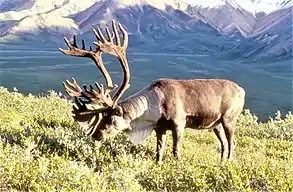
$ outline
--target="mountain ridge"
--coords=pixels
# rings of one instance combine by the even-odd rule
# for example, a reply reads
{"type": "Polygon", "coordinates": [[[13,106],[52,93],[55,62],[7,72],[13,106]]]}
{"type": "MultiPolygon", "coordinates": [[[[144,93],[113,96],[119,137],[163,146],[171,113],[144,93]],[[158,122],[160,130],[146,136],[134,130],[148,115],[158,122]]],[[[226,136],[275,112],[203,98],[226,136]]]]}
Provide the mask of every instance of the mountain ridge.
{"type": "MultiPolygon", "coordinates": [[[[242,7],[241,5],[252,3],[252,0],[246,0],[238,1],[234,0],[224,1],[220,0],[216,1],[206,0],[208,2],[202,1],[197,1],[198,4],[187,4],[187,2],[182,0],[167,0],[163,1],[155,0],[148,1],[142,0],[83,0],[83,6],[77,6],[77,0],[71,0],[57,1],[51,0],[51,5],[49,0],[45,4],[42,0],[37,0],[33,6],[31,0],[23,0],[23,6],[30,4],[30,9],[20,9],[20,11],[7,11],[0,14],[0,22],[13,22],[10,27],[6,27],[4,31],[1,26],[1,35],[2,37],[8,34],[15,34],[27,31],[36,31],[40,28],[45,28],[62,27],[66,29],[70,28],[76,30],[83,32],[85,31],[73,17],[73,16],[86,11],[90,14],[95,11],[90,8],[102,6],[105,8],[104,12],[110,17],[117,10],[129,7],[136,7],[139,11],[146,4],[161,10],[166,11],[169,6],[188,15],[195,19],[201,20],[208,23],[213,27],[225,34],[237,30],[244,36],[254,36],[254,29],[257,28],[257,21],[255,14],[255,10],[247,8],[253,6],[251,5],[242,7]],[[220,16],[224,17],[220,20],[216,18],[220,16]],[[213,5],[208,3],[214,1],[213,5]]],[[[267,15],[263,16],[262,20],[273,12],[278,12],[287,9],[281,6],[270,12],[266,11],[267,15]]],[[[2,0],[0,3],[0,10],[8,6],[5,2],[7,3],[7,0],[2,0]]],[[[282,1],[287,6],[292,5],[292,1],[282,1]]],[[[13,3],[15,1],[10,2],[11,6],[11,10],[15,10],[13,3]]],[[[102,19],[98,22],[103,23],[108,22],[102,19]]],[[[280,0],[274,0],[277,4],[280,0]]],[[[17,3],[17,7],[22,7],[17,3]]],[[[193,2],[189,0],[188,2],[193,2]]]]}
{"type": "MultiPolygon", "coordinates": [[[[144,38],[148,38],[155,45],[157,41],[161,40],[158,45],[163,45],[166,38],[179,38],[178,44],[185,42],[183,34],[190,33],[201,36],[194,24],[200,28],[205,24],[204,30],[211,35],[211,38],[223,43],[224,50],[229,51],[231,46],[229,41],[224,36],[230,37],[230,41],[234,41],[234,47],[242,47],[242,45],[252,45],[255,43],[262,47],[267,46],[271,42],[271,38],[265,38],[263,34],[273,34],[278,36],[276,41],[281,40],[279,44],[273,43],[269,53],[276,51],[279,55],[292,53],[292,41],[288,40],[290,34],[289,30],[284,29],[285,33],[277,28],[285,28],[281,26],[292,26],[292,0],[269,0],[269,2],[274,2],[275,6],[271,5],[265,12],[257,12],[258,8],[251,8],[252,2],[259,3],[265,1],[255,1],[247,0],[239,1],[233,0],[225,1],[221,0],[215,1],[210,0],[200,1],[196,5],[189,0],[167,0],[163,1],[155,0],[83,0],[83,4],[78,6],[78,0],[65,0],[61,1],[49,0],[45,3],[41,0],[26,0],[22,1],[23,4],[16,4],[17,0],[12,0],[9,5],[7,0],[2,0],[0,3],[0,10],[6,12],[0,13],[0,43],[8,43],[22,39],[26,39],[29,41],[38,41],[39,37],[51,36],[46,40],[58,43],[63,36],[70,36],[76,34],[88,36],[93,27],[102,27],[110,23],[110,20],[114,19],[126,26],[127,30],[136,38],[135,42],[145,42],[144,38]],[[237,46],[237,41],[243,42],[243,39],[247,39],[244,44],[237,46]],[[210,33],[212,29],[217,31],[210,33]]],[[[208,47],[203,43],[211,44],[206,36],[206,40],[199,46],[208,47]]],[[[189,46],[194,50],[193,45],[186,45],[187,49],[182,49],[188,51],[189,46]]],[[[212,46],[217,47],[216,42],[212,46]]]]}

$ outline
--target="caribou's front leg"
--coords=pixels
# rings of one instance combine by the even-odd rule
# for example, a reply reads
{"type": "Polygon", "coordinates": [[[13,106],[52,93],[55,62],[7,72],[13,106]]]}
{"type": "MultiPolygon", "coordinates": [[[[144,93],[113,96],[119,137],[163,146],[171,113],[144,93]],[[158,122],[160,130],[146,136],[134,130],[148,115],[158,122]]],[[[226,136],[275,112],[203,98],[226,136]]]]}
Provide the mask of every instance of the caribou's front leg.
{"type": "Polygon", "coordinates": [[[180,160],[181,156],[181,146],[183,135],[184,130],[184,126],[180,126],[178,125],[173,129],[172,129],[173,145],[173,153],[174,157],[178,160],[180,160]]]}
{"type": "Polygon", "coordinates": [[[162,161],[164,151],[166,143],[166,130],[161,130],[161,128],[157,128],[156,131],[157,141],[156,156],[156,160],[158,164],[159,162],[159,165],[162,161]]]}

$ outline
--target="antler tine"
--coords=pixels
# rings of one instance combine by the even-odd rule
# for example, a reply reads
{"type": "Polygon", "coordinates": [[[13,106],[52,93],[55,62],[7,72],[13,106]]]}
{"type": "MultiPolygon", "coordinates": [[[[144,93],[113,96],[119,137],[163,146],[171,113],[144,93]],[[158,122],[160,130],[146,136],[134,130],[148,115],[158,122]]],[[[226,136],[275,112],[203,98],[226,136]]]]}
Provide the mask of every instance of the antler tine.
{"type": "Polygon", "coordinates": [[[112,36],[108,27],[106,27],[106,30],[108,38],[109,38],[109,42],[113,43],[113,41],[114,37],[115,37],[113,32],[112,31],[112,36]]]}
{"type": "Polygon", "coordinates": [[[95,82],[95,84],[97,88],[100,92],[104,92],[104,89],[103,84],[98,84],[100,83],[95,82]]]}
{"type": "Polygon", "coordinates": [[[72,78],[73,82],[72,83],[68,80],[66,79],[65,83],[64,81],[63,84],[63,85],[65,89],[67,94],[71,96],[71,97],[80,96],[82,95],[82,90],[74,78],[72,78]]]}
{"type": "Polygon", "coordinates": [[[105,97],[106,96],[111,92],[115,90],[118,86],[116,83],[113,87],[113,89],[109,89],[108,86],[105,91],[104,88],[103,84],[98,84],[100,83],[95,82],[95,84],[98,90],[100,90],[100,93],[104,93],[105,97]]]}
{"type": "Polygon", "coordinates": [[[116,24],[115,20],[112,20],[112,27],[115,35],[116,43],[117,46],[121,46],[120,39],[116,26],[116,24]]]}
{"type": "Polygon", "coordinates": [[[118,85],[116,84],[115,83],[112,90],[108,89],[105,90],[105,95],[106,95],[115,90],[118,88],[118,85]]]}
{"type": "Polygon", "coordinates": [[[99,89],[98,88],[99,92],[95,91],[92,85],[89,85],[90,89],[90,91],[85,85],[85,92],[93,97],[96,97],[97,98],[104,94],[104,92],[101,92],[104,90],[99,89]]]}
{"type": "MultiPolygon", "coordinates": [[[[82,41],[82,49],[85,49],[85,42],[83,38],[82,41]]],[[[91,52],[91,48],[90,46],[90,50],[91,52]]]]}
{"type": "Polygon", "coordinates": [[[82,40],[82,48],[78,48],[77,43],[76,37],[74,34],[73,39],[73,43],[72,43],[65,37],[64,36],[64,40],[66,44],[69,49],[70,50],[67,50],[60,48],[59,49],[61,52],[67,55],[82,57],[90,57],[90,56],[95,54],[96,53],[90,50],[86,50],[85,47],[85,43],[83,39],[82,40]]]}
{"type": "Polygon", "coordinates": [[[98,30],[98,35],[99,39],[103,42],[106,42],[107,41],[104,36],[100,29],[101,28],[96,29],[98,30]]]}
{"type": "Polygon", "coordinates": [[[126,49],[127,49],[128,45],[128,40],[129,42],[128,37],[128,33],[127,32],[121,24],[119,23],[118,25],[121,31],[122,31],[123,39],[123,43],[122,47],[126,49]]]}
{"type": "Polygon", "coordinates": [[[112,99],[109,95],[112,89],[108,89],[108,87],[107,87],[105,92],[103,85],[104,84],[98,84],[96,81],[95,84],[98,90],[98,92],[94,90],[93,86],[91,85],[89,85],[89,88],[91,89],[88,89],[87,85],[85,85],[83,86],[84,90],[83,94],[87,96],[92,104],[93,103],[104,105],[105,107],[112,106],[113,101],[112,100],[112,99]]]}
{"type": "Polygon", "coordinates": [[[76,47],[77,47],[76,35],[74,35],[73,38],[73,46],[76,47]]]}
{"type": "Polygon", "coordinates": [[[65,50],[61,48],[59,48],[59,52],[60,51],[64,54],[69,55],[69,51],[74,47],[72,45],[66,37],[64,37],[64,40],[66,44],[70,50],[65,50]]]}

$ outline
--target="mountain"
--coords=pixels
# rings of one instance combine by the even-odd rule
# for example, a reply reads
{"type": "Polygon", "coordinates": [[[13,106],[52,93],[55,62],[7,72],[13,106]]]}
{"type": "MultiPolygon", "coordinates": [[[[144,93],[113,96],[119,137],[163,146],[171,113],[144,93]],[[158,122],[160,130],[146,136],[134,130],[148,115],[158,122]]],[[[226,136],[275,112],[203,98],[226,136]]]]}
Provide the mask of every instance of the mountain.
{"type": "Polygon", "coordinates": [[[289,0],[167,0],[83,0],[81,4],[79,0],[0,0],[0,44],[26,44],[35,45],[35,41],[41,46],[63,45],[60,39],[64,36],[69,37],[76,33],[87,39],[92,39],[92,27],[103,27],[113,19],[117,20],[125,26],[132,37],[130,43],[135,47],[146,48],[142,50],[149,50],[179,52],[232,52],[231,56],[251,57],[255,59],[270,56],[279,56],[285,58],[292,56],[292,10],[293,2],[289,0]]]}
{"type": "Polygon", "coordinates": [[[254,59],[262,59],[268,56],[276,57],[280,57],[284,59],[292,59],[292,47],[293,43],[292,34],[292,9],[284,9],[277,12],[270,13],[264,20],[264,18],[260,20],[256,29],[253,35],[240,43],[236,46],[234,48],[235,53],[239,55],[244,58],[254,57],[254,59]]]}

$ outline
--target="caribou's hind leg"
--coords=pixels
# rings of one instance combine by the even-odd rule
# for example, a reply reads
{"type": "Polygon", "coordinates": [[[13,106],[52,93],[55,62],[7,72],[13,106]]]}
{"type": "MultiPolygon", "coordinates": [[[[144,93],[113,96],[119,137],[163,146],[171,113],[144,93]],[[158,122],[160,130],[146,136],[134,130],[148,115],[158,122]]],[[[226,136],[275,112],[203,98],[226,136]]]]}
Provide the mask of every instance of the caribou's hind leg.
{"type": "Polygon", "coordinates": [[[233,139],[234,133],[234,127],[233,123],[229,122],[225,122],[224,121],[223,126],[227,140],[228,140],[228,159],[231,159],[232,158],[232,154],[235,147],[234,148],[235,142],[233,139]]]}
{"type": "Polygon", "coordinates": [[[221,144],[221,163],[223,163],[225,159],[225,154],[227,154],[227,140],[224,129],[221,124],[217,126],[213,129],[213,130],[215,134],[219,140],[221,144]]]}
{"type": "Polygon", "coordinates": [[[222,123],[225,133],[226,137],[228,141],[228,159],[230,159],[232,158],[232,154],[236,146],[236,143],[233,138],[236,125],[237,121],[238,118],[242,110],[243,109],[233,109],[235,110],[231,110],[230,113],[227,113],[223,116],[222,123]]]}

